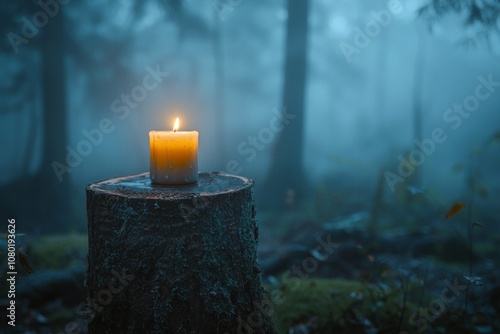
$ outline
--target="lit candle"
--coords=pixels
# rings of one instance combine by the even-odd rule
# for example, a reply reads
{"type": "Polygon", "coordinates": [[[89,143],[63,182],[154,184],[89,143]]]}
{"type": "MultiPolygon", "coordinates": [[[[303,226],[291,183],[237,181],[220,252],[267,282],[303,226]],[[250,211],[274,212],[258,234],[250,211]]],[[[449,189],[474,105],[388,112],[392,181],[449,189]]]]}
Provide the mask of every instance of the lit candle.
{"type": "Polygon", "coordinates": [[[177,118],[174,125],[173,131],[150,131],[150,177],[153,184],[170,185],[178,185],[194,183],[198,182],[198,166],[197,162],[198,142],[198,131],[177,131],[179,127],[179,118],[177,118]]]}

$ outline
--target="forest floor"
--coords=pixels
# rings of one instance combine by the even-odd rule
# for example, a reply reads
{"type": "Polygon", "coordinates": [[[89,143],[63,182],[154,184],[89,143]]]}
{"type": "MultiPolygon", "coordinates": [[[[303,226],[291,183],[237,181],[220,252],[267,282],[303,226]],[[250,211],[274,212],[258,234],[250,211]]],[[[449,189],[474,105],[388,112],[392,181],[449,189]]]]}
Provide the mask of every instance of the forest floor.
{"type": "Polygon", "coordinates": [[[358,213],[319,228],[310,222],[297,226],[297,232],[288,233],[281,239],[275,237],[261,243],[260,262],[264,272],[264,280],[274,307],[274,315],[280,333],[426,333],[500,333],[500,273],[498,266],[500,251],[496,246],[500,240],[494,234],[484,235],[485,239],[473,246],[471,261],[469,261],[469,243],[457,233],[445,233],[426,229],[410,231],[403,229],[394,229],[373,234],[369,232],[369,214],[358,213]]]}
{"type": "MultiPolygon", "coordinates": [[[[472,240],[467,237],[467,230],[453,227],[450,222],[434,221],[427,216],[427,224],[416,224],[422,218],[407,216],[401,226],[393,223],[402,217],[382,217],[375,227],[369,212],[354,212],[335,218],[312,220],[290,211],[290,214],[268,215],[261,218],[259,256],[270,312],[274,318],[280,333],[298,334],[313,333],[500,333],[500,273],[498,266],[500,254],[498,233],[479,229],[472,240]]],[[[85,279],[87,256],[87,235],[68,234],[57,236],[26,236],[24,251],[33,270],[32,274],[18,272],[16,301],[17,313],[15,330],[2,322],[0,333],[86,333],[86,322],[77,313],[86,303],[85,279]]],[[[6,281],[2,280],[2,296],[6,296],[6,281]]],[[[7,299],[0,299],[0,307],[7,307],[7,299]]]]}

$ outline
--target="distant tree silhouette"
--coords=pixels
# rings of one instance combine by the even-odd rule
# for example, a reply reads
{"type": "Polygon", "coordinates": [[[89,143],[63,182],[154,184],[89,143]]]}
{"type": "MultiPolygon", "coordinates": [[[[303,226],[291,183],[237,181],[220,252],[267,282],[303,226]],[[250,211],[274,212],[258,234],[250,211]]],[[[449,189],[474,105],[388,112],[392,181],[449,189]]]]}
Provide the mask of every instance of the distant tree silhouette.
{"type": "MultiPolygon", "coordinates": [[[[472,45],[482,41],[486,42],[489,45],[491,34],[499,34],[498,20],[500,16],[500,1],[479,1],[475,0],[467,1],[441,0],[432,0],[418,10],[419,16],[427,22],[430,31],[432,31],[434,24],[438,22],[444,15],[452,13],[464,15],[464,27],[469,27],[476,26],[476,34],[471,37],[464,38],[460,43],[466,45],[472,45]]],[[[427,31],[419,31],[418,36],[414,71],[413,92],[413,139],[417,139],[422,140],[423,134],[423,110],[422,103],[423,77],[425,74],[425,57],[427,46],[427,31]]],[[[414,183],[420,183],[420,172],[417,166],[412,179],[414,183]]]]}
{"type": "MultiPolygon", "coordinates": [[[[2,15],[2,35],[7,37],[2,46],[3,51],[9,53],[34,53],[40,55],[42,113],[43,131],[42,148],[43,152],[40,167],[34,175],[15,180],[4,187],[2,205],[8,205],[4,210],[14,215],[14,207],[22,208],[28,206],[30,207],[22,210],[23,217],[15,217],[23,220],[23,228],[38,226],[47,231],[54,231],[57,226],[61,226],[69,220],[70,209],[69,182],[59,182],[51,166],[52,161],[65,161],[65,147],[68,141],[67,130],[66,75],[65,63],[66,55],[65,43],[67,30],[65,24],[64,6],[52,7],[52,17],[33,1],[22,2],[3,2],[0,8],[2,15]],[[34,13],[45,13],[38,16],[47,17],[46,24],[42,25],[42,20],[35,22],[34,13]]],[[[31,68],[23,66],[18,75],[24,79],[12,83],[11,88],[18,91],[21,100],[28,104],[27,96],[23,96],[23,86],[29,85],[33,78],[30,74],[31,68]]],[[[29,133],[32,142],[28,143],[28,147],[35,147],[33,131],[29,133]]],[[[27,156],[28,160],[33,156],[27,156]]]]}
{"type": "MultiPolygon", "coordinates": [[[[215,102],[214,106],[215,110],[215,122],[214,126],[217,130],[215,133],[216,137],[215,141],[216,145],[215,146],[219,151],[217,155],[221,161],[227,161],[227,156],[225,148],[225,132],[226,134],[225,119],[226,115],[225,110],[225,86],[224,55],[222,51],[222,46],[221,35],[222,31],[220,23],[220,19],[217,12],[214,9],[214,18],[215,26],[212,33],[212,42],[214,62],[214,74],[215,80],[214,84],[215,96],[215,102]]],[[[219,166],[221,169],[225,166],[219,166]]]]}
{"type": "Polygon", "coordinates": [[[309,0],[288,0],[287,6],[288,10],[288,17],[286,27],[286,47],[282,103],[285,112],[295,116],[281,132],[274,149],[270,171],[265,184],[266,193],[262,204],[264,208],[281,208],[285,206],[287,198],[295,200],[303,196],[307,182],[303,164],[305,98],[307,65],[307,47],[309,0]]]}
{"type": "MultiPolygon", "coordinates": [[[[413,138],[410,139],[412,143],[415,139],[423,140],[423,122],[424,124],[423,115],[423,99],[424,77],[426,69],[425,63],[425,59],[427,47],[427,31],[418,31],[420,29],[417,29],[417,42],[415,61],[414,67],[412,99],[413,99],[413,138]]],[[[421,176],[421,171],[419,166],[415,166],[415,171],[411,178],[415,186],[420,186],[421,176]]]]}

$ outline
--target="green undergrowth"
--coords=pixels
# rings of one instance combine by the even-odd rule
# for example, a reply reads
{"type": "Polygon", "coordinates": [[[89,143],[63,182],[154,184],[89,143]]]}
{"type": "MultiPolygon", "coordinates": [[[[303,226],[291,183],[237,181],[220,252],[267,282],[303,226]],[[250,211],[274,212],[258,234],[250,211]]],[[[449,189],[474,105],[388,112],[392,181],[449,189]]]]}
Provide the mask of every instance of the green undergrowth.
{"type": "Polygon", "coordinates": [[[28,244],[27,253],[29,261],[33,270],[42,269],[61,269],[77,263],[84,263],[87,255],[88,246],[87,235],[81,234],[71,234],[67,235],[51,235],[39,237],[37,240],[28,244]]]}
{"type": "MultiPolygon", "coordinates": [[[[26,269],[24,269],[19,259],[19,246],[21,246],[27,263],[34,273],[47,269],[62,269],[70,266],[74,264],[82,264],[86,263],[87,252],[88,248],[87,235],[83,234],[55,235],[39,236],[35,237],[29,234],[20,236],[17,240],[16,265],[17,278],[30,275],[26,269]]],[[[9,288],[6,280],[0,281],[0,292],[2,296],[6,296],[9,288]]],[[[2,271],[7,272],[7,255],[6,251],[2,251],[2,271]]]]}
{"type": "MultiPolygon", "coordinates": [[[[360,327],[396,325],[402,309],[401,290],[397,288],[381,287],[353,281],[330,279],[308,279],[300,280],[296,279],[291,285],[266,285],[265,288],[270,298],[273,302],[273,316],[279,333],[288,333],[291,328],[305,328],[312,333],[324,330],[352,328],[357,323],[360,327]]],[[[407,311],[415,307],[407,304],[407,311]]]]}

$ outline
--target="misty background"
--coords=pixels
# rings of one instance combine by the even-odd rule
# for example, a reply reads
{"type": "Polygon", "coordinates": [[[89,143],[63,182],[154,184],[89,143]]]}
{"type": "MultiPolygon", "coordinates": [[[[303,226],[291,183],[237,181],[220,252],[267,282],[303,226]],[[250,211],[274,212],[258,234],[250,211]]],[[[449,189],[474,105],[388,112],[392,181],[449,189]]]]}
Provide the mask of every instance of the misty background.
{"type": "Polygon", "coordinates": [[[494,91],[454,130],[444,118],[446,111],[475,93],[481,78],[500,81],[498,34],[485,20],[470,21],[470,13],[454,6],[440,10],[423,1],[270,1],[122,0],[104,5],[99,1],[72,1],[49,8],[44,20],[39,3],[3,3],[0,8],[2,34],[0,100],[3,107],[0,113],[0,189],[2,217],[15,217],[20,230],[44,232],[86,231],[85,185],[99,180],[149,171],[149,130],[171,130],[175,117],[181,117],[181,129],[199,131],[199,171],[223,171],[255,179],[258,216],[266,227],[275,212],[299,216],[311,214],[323,221],[355,211],[348,203],[369,207],[379,194],[388,205],[398,202],[398,188],[430,194],[440,206],[469,197],[472,176],[475,190],[482,189],[476,208],[494,220],[500,191],[498,148],[488,146],[500,129],[499,114],[500,92],[494,91]],[[399,160],[418,148],[413,141],[430,138],[435,128],[442,128],[448,139],[436,147],[412,176],[397,184],[396,192],[390,190],[386,172],[398,173],[399,160]],[[131,106],[122,101],[154,71],[164,73],[157,81],[158,85],[131,106]],[[295,115],[281,132],[265,130],[279,113],[295,115]],[[92,145],[85,134],[100,128],[103,119],[109,132],[96,136],[92,145]],[[69,165],[66,159],[71,150],[78,152],[79,144],[81,153],[69,165]],[[382,12],[391,14],[382,24],[373,24],[382,12]],[[260,142],[252,147],[252,137],[260,142]],[[320,218],[318,209],[327,211],[320,218]],[[367,43],[359,47],[360,38],[367,43]]]}

